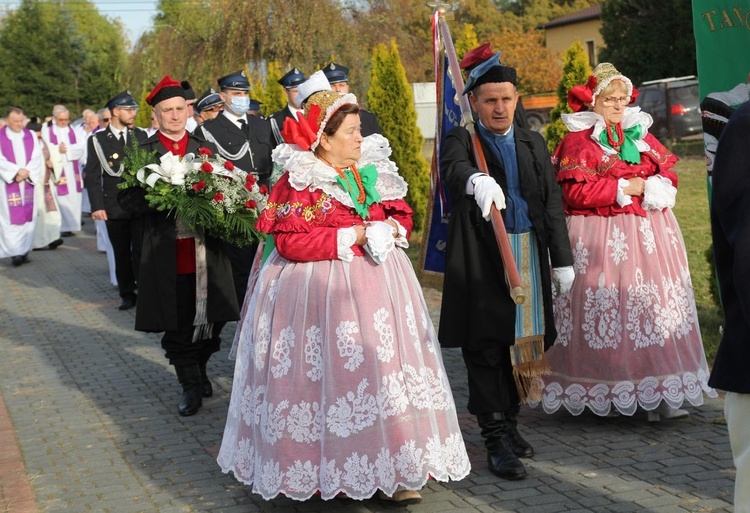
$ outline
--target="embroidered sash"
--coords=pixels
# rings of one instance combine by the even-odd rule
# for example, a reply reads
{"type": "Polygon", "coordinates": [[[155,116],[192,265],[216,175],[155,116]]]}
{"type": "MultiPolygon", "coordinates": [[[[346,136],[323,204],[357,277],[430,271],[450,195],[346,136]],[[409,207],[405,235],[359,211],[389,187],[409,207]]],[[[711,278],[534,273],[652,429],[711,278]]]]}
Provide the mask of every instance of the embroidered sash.
{"type": "MultiPolygon", "coordinates": [[[[79,164],[77,160],[73,161],[69,160],[73,165],[74,173],[75,177],[76,191],[80,193],[82,190],[82,179],[79,164]]],[[[67,184],[67,174],[64,172],[62,177],[57,185],[57,189],[58,195],[63,196],[68,194],[69,192],[67,184]]],[[[50,142],[55,145],[59,145],[58,140],[53,128],[52,123],[48,126],[50,142]]],[[[76,144],[77,142],[75,132],[72,127],[69,126],[69,138],[70,144],[76,144]]]]}
{"type": "MultiPolygon", "coordinates": [[[[28,182],[25,183],[23,195],[21,193],[20,182],[13,181],[5,187],[11,225],[23,225],[33,220],[34,204],[34,188],[32,184],[28,182]]],[[[7,135],[8,126],[4,126],[0,131],[0,150],[5,158],[14,164],[19,164],[16,160],[12,142],[7,135]]],[[[24,129],[24,136],[23,140],[27,158],[26,165],[30,161],[33,150],[33,139],[34,135],[31,131],[24,129]]]]}

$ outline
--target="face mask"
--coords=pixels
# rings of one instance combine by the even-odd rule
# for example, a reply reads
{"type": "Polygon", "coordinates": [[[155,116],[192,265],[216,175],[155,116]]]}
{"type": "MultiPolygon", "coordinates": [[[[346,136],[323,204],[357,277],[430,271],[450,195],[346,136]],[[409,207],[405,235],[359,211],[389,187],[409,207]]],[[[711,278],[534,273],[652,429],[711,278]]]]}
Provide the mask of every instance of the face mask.
{"type": "Polygon", "coordinates": [[[245,114],[249,107],[250,103],[249,97],[242,96],[238,96],[231,99],[230,108],[234,113],[240,115],[245,114]]]}

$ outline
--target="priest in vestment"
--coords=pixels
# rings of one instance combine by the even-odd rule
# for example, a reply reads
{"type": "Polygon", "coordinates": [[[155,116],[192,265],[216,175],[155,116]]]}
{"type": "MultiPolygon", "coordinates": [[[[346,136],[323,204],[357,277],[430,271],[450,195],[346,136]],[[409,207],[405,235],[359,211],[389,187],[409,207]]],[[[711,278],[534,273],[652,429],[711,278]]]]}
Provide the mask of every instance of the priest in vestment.
{"type": "Polygon", "coordinates": [[[7,125],[0,129],[0,258],[11,257],[13,266],[19,266],[29,261],[27,255],[33,248],[35,221],[34,184],[40,180],[43,162],[40,147],[35,134],[24,127],[25,116],[22,110],[12,106],[6,115],[7,125]]]}
{"type": "Polygon", "coordinates": [[[81,230],[81,222],[83,179],[82,174],[83,166],[79,161],[84,157],[86,149],[86,136],[83,131],[70,126],[70,115],[68,109],[61,105],[57,105],[53,110],[53,119],[49,125],[43,127],[42,136],[51,152],[51,159],[56,173],[56,185],[54,189],[57,199],[62,219],[61,230],[63,236],[70,236],[74,232],[81,230]]]}

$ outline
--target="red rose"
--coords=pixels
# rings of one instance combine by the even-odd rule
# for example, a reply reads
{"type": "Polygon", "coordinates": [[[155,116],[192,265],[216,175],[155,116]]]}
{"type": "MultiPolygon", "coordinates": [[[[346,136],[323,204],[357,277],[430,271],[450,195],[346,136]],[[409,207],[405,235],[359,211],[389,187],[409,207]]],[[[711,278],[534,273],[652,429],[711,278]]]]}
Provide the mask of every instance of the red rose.
{"type": "Polygon", "coordinates": [[[192,186],[192,189],[196,191],[201,191],[205,189],[206,188],[206,184],[204,180],[200,180],[192,186]]]}
{"type": "Polygon", "coordinates": [[[212,157],[212,153],[210,149],[204,147],[200,147],[198,151],[200,155],[208,157],[212,157]]]}
{"type": "Polygon", "coordinates": [[[268,187],[265,185],[261,185],[259,191],[261,194],[266,195],[268,194],[268,187]]]}
{"type": "Polygon", "coordinates": [[[235,168],[234,164],[230,161],[226,161],[224,164],[224,168],[229,171],[231,171],[235,169],[235,168]]]}
{"type": "Polygon", "coordinates": [[[256,180],[253,174],[248,174],[246,178],[246,184],[251,186],[255,184],[256,180]]]}
{"type": "Polygon", "coordinates": [[[221,193],[216,193],[213,197],[213,201],[218,202],[216,203],[223,201],[223,194],[221,193]]]}
{"type": "Polygon", "coordinates": [[[245,204],[246,208],[250,209],[254,209],[257,208],[257,203],[253,200],[248,200],[245,204]]]}
{"type": "Polygon", "coordinates": [[[201,169],[201,171],[208,173],[212,173],[213,169],[213,166],[208,162],[203,162],[200,169],[201,169]]]}
{"type": "Polygon", "coordinates": [[[245,185],[246,190],[250,192],[252,192],[253,188],[253,185],[249,183],[246,182],[245,185]]]}

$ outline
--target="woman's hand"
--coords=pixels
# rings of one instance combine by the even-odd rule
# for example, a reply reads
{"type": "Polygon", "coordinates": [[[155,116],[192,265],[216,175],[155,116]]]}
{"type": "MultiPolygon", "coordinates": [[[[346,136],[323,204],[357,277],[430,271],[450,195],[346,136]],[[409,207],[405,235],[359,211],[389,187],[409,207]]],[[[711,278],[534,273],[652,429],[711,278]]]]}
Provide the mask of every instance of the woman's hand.
{"type": "Polygon", "coordinates": [[[635,177],[628,180],[629,184],[627,187],[623,188],[623,193],[630,196],[638,196],[643,195],[645,188],[645,180],[639,177],[635,177]]]}
{"type": "Polygon", "coordinates": [[[364,246],[367,242],[366,231],[366,227],[363,225],[354,225],[353,227],[355,230],[357,237],[356,242],[355,240],[355,245],[360,246],[364,246]]]}

